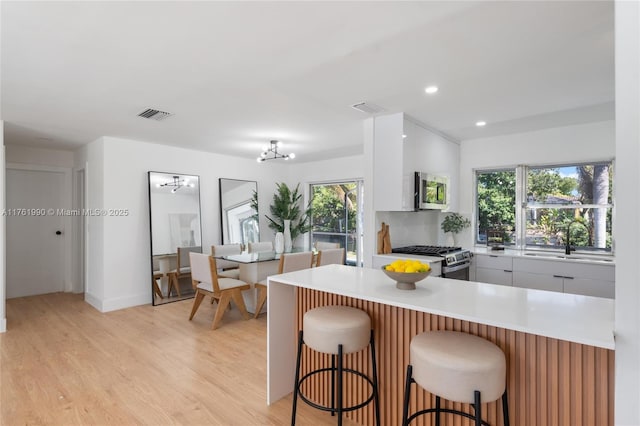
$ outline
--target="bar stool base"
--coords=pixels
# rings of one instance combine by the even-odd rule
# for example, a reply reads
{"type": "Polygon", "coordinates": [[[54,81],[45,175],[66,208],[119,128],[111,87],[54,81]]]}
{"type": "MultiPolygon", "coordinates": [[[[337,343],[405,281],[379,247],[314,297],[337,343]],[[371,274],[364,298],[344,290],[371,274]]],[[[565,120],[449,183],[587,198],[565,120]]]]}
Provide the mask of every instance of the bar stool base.
{"type": "Polygon", "coordinates": [[[375,349],[374,334],[372,329],[371,332],[369,345],[371,349],[372,365],[372,378],[359,371],[347,368],[343,368],[343,360],[342,345],[338,345],[338,355],[331,355],[332,361],[332,366],[311,371],[300,378],[300,364],[302,353],[302,346],[304,343],[303,332],[301,329],[299,333],[294,390],[292,412],[292,419],[291,426],[295,425],[297,402],[298,397],[307,404],[319,410],[330,412],[332,416],[338,415],[338,425],[342,425],[342,413],[353,411],[364,407],[373,401],[375,409],[376,426],[380,426],[379,396],[375,349]],[[330,372],[332,377],[331,384],[331,406],[326,406],[318,404],[308,399],[301,391],[301,387],[304,382],[315,375],[320,374],[326,372],[330,372]],[[371,393],[366,400],[358,404],[347,407],[342,407],[343,396],[342,391],[343,373],[347,373],[354,374],[364,379],[372,388],[371,393]]]}

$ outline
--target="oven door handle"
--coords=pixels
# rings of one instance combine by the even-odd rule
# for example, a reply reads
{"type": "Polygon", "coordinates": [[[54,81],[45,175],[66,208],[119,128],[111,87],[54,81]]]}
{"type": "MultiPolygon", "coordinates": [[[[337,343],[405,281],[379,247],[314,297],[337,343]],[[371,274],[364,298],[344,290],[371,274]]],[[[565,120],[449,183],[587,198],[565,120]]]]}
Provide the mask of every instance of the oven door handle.
{"type": "Polygon", "coordinates": [[[450,267],[446,266],[442,268],[442,273],[449,273],[458,271],[463,269],[467,269],[470,267],[470,263],[463,263],[463,264],[452,266],[450,267]]]}

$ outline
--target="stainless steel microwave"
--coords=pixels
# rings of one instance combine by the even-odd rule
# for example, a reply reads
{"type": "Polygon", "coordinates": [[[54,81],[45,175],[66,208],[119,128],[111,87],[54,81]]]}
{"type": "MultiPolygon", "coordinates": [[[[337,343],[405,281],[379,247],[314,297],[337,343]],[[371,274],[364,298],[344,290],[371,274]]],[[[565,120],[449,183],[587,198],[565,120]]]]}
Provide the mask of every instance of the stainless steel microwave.
{"type": "Polygon", "coordinates": [[[415,172],[415,210],[426,209],[447,209],[449,201],[449,178],[444,176],[438,176],[425,173],[415,172]]]}

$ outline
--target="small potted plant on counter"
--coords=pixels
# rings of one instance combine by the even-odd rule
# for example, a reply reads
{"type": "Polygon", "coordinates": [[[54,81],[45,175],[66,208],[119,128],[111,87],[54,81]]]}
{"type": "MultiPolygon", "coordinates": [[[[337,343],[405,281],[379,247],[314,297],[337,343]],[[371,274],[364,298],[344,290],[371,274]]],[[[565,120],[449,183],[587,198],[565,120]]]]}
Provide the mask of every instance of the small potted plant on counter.
{"type": "Polygon", "coordinates": [[[444,219],[441,225],[441,229],[448,235],[447,245],[457,245],[456,235],[464,229],[470,226],[471,224],[470,220],[458,213],[449,213],[444,219]]]}

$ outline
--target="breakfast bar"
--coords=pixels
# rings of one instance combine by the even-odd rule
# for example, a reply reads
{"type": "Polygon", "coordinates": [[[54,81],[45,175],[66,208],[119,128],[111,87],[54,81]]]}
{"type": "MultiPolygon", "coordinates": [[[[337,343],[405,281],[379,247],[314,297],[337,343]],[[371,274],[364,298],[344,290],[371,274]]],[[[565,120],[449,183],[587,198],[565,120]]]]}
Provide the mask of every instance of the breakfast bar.
{"type": "MultiPolygon", "coordinates": [[[[326,305],[347,305],[364,310],[371,317],[377,345],[382,424],[400,424],[405,371],[409,360],[409,344],[413,336],[427,330],[456,330],[480,336],[498,345],[507,356],[507,384],[512,425],[568,424],[593,425],[613,424],[614,322],[614,303],[608,299],[430,277],[417,283],[417,290],[400,290],[381,270],[340,265],[329,265],[270,277],[268,303],[267,403],[271,404],[292,392],[294,379],[295,353],[297,331],[302,328],[302,316],[307,310],[326,305]]],[[[305,390],[317,402],[326,401],[328,387],[321,377],[305,390]]],[[[493,425],[502,425],[501,408],[494,402],[482,406],[486,421],[493,425]]],[[[369,390],[355,379],[345,381],[345,397],[357,400],[369,390]]],[[[351,419],[360,424],[374,424],[372,408],[366,407],[350,413],[351,419]]],[[[420,390],[411,402],[412,410],[425,408],[432,405],[432,395],[420,390]]],[[[365,372],[370,368],[366,354],[352,354],[347,357],[347,363],[365,372]]],[[[313,370],[327,360],[319,356],[307,358],[303,371],[313,370]]],[[[465,404],[451,403],[451,408],[460,409],[465,404]]]]}

